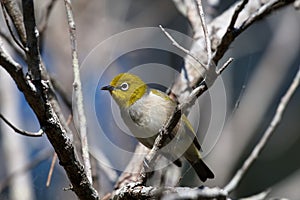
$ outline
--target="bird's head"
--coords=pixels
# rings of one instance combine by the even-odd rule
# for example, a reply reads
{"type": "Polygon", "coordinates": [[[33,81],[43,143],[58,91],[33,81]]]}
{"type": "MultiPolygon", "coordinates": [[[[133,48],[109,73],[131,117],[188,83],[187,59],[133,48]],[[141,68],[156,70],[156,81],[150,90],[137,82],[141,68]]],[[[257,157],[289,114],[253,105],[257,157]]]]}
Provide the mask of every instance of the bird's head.
{"type": "Polygon", "coordinates": [[[147,90],[147,86],[138,76],[128,73],[123,73],[119,74],[113,78],[109,85],[102,87],[101,90],[108,90],[114,99],[121,108],[126,108],[130,106],[135,103],[135,102],[146,94],[147,90]]]}

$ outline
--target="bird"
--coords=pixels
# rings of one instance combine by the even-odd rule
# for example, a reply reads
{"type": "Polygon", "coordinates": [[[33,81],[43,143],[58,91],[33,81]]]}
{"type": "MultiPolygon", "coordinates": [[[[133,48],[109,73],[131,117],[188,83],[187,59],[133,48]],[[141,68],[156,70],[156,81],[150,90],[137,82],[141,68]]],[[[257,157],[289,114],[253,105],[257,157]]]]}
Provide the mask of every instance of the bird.
{"type": "MultiPolygon", "coordinates": [[[[151,88],[138,76],[130,73],[120,73],[113,78],[109,84],[100,89],[108,91],[119,107],[121,116],[124,122],[135,138],[145,146],[151,149],[160,130],[171,116],[178,104],[164,92],[151,88]]],[[[214,179],[214,174],[201,158],[201,147],[191,124],[185,115],[183,113],[178,123],[170,134],[170,137],[164,142],[160,152],[177,166],[181,166],[180,158],[183,157],[189,162],[202,182],[204,182],[208,179],[214,179]]]]}

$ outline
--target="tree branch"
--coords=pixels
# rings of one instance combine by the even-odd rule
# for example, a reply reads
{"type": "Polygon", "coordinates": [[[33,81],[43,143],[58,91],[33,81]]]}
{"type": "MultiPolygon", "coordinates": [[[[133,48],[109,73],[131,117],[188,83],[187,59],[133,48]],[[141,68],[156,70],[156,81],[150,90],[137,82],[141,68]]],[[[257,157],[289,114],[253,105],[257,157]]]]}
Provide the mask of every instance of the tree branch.
{"type": "Polygon", "coordinates": [[[25,51],[26,51],[26,50],[23,45],[24,44],[21,44],[15,36],[9,22],[8,17],[6,12],[4,3],[1,0],[1,6],[3,15],[7,26],[10,33],[12,37],[14,42],[15,42],[18,47],[25,51]]]}
{"type": "MultiPolygon", "coordinates": [[[[80,199],[98,199],[98,195],[88,180],[84,170],[77,157],[73,146],[70,139],[66,134],[67,127],[60,112],[60,108],[58,104],[51,88],[51,84],[48,78],[46,70],[43,69],[41,64],[36,61],[42,62],[39,58],[38,43],[38,39],[36,36],[36,31],[35,22],[29,21],[34,19],[34,15],[24,13],[24,20],[26,25],[25,27],[31,30],[26,30],[29,36],[35,38],[28,39],[27,45],[32,45],[27,49],[34,52],[28,52],[26,56],[31,57],[28,65],[31,71],[35,76],[33,81],[29,75],[25,78],[20,65],[14,61],[4,50],[2,43],[0,46],[0,64],[10,75],[14,80],[20,91],[22,91],[28,103],[35,113],[41,126],[46,134],[50,142],[54,148],[58,156],[60,163],[64,168],[72,185],[72,189],[80,199]],[[40,72],[42,69],[44,80],[39,79],[41,76],[40,72]]],[[[23,12],[34,12],[33,2],[25,2],[23,12]],[[29,4],[28,8],[25,6],[29,4]]]]}
{"type": "MultiPolygon", "coordinates": [[[[216,66],[218,63],[228,49],[231,44],[237,36],[248,28],[248,26],[260,20],[272,12],[290,4],[296,0],[271,0],[264,4],[263,6],[255,1],[249,1],[247,5],[244,9],[240,10],[243,7],[236,7],[242,3],[236,3],[208,24],[208,29],[211,33],[210,40],[211,38],[212,50],[214,51],[212,60],[213,60],[216,66]],[[229,30],[228,28],[230,24],[235,24],[237,28],[229,30]],[[247,22],[242,27],[241,24],[247,20],[247,22]]],[[[196,40],[189,50],[191,54],[196,56],[203,63],[207,58],[207,53],[205,50],[205,39],[203,35],[203,31],[200,27],[199,17],[193,0],[188,0],[180,1],[174,0],[175,5],[180,8],[181,13],[191,22],[194,33],[193,38],[196,40]]],[[[185,70],[181,72],[182,75],[177,77],[175,84],[172,86],[171,90],[178,99],[181,103],[189,94],[190,90],[189,88],[197,86],[205,77],[205,72],[197,70],[198,62],[196,62],[189,56],[185,56],[185,70]],[[188,76],[188,82],[186,79],[188,76]]],[[[239,1],[244,3],[245,4],[244,0],[239,1]]]]}
{"type": "Polygon", "coordinates": [[[86,173],[89,180],[92,185],[92,178],[91,165],[90,161],[88,145],[87,132],[87,128],[86,117],[84,112],[83,103],[83,99],[81,83],[78,57],[77,48],[76,31],[76,27],[74,19],[70,0],[65,0],[65,5],[69,28],[72,56],[72,64],[74,76],[74,80],[73,84],[75,96],[75,104],[78,114],[79,129],[81,142],[82,151],[82,155],[86,173]]]}
{"type": "Polygon", "coordinates": [[[162,31],[172,43],[172,45],[176,47],[180,50],[187,54],[187,55],[191,57],[197,62],[207,71],[207,69],[206,65],[202,63],[199,59],[188,50],[186,49],[177,42],[163,27],[162,25],[159,25],[159,27],[162,31]]]}
{"type": "Polygon", "coordinates": [[[10,75],[14,80],[18,87],[20,91],[22,91],[27,101],[35,113],[41,125],[49,140],[53,146],[57,154],[60,161],[60,165],[63,166],[67,174],[72,185],[72,189],[77,195],[81,199],[98,199],[98,195],[88,180],[86,176],[85,172],[76,155],[74,147],[71,142],[70,138],[66,136],[66,131],[63,127],[48,98],[47,92],[48,92],[47,88],[43,88],[43,94],[46,93],[43,97],[36,95],[36,91],[31,86],[33,83],[29,80],[27,81],[24,77],[22,70],[18,63],[15,62],[9,57],[0,44],[0,64],[10,75]],[[44,103],[43,98],[45,101],[44,103]]]}
{"type": "MultiPolygon", "coordinates": [[[[231,40],[227,43],[222,43],[228,28],[237,24],[241,21],[245,21],[252,18],[252,20],[248,20],[247,25],[250,21],[252,23],[257,21],[267,15],[271,13],[271,11],[278,9],[291,3],[293,1],[282,1],[278,0],[276,4],[265,4],[266,8],[267,7],[271,6],[272,8],[260,10],[260,7],[250,2],[251,6],[251,9],[247,10],[242,8],[246,5],[246,1],[241,2],[239,7],[234,6],[226,11],[209,25],[208,29],[216,30],[216,32],[212,32],[211,38],[212,42],[212,49],[215,49],[216,51],[213,55],[213,60],[217,63],[221,59],[231,43],[239,35],[234,35],[231,40]],[[258,13],[261,18],[257,17],[254,13],[258,13]],[[228,24],[228,26],[224,26],[224,24],[228,24]],[[221,54],[218,54],[223,51],[225,51],[221,54]]],[[[196,46],[205,46],[203,38],[199,32],[195,32],[194,38],[196,38],[195,44],[197,43],[198,45],[193,45],[190,51],[185,49],[182,50],[187,53],[185,60],[185,65],[190,65],[188,68],[188,77],[193,77],[191,86],[195,87],[201,78],[203,78],[201,73],[194,73],[195,66],[193,64],[196,62],[189,62],[188,59],[192,59],[199,63],[200,63],[207,58],[207,54],[202,49],[198,50],[196,46]],[[201,62],[196,61],[201,59],[201,62]],[[192,55],[198,55],[196,56],[190,56],[192,55]]],[[[158,136],[155,141],[155,144],[151,150],[147,157],[149,168],[153,165],[156,155],[155,155],[157,151],[161,145],[164,137],[168,133],[164,131],[169,124],[176,124],[180,118],[181,114],[180,109],[177,109],[170,118],[167,124],[163,127],[166,127],[160,131],[158,136]],[[171,123],[172,119],[175,120],[171,123]]],[[[190,1],[181,1],[173,0],[179,4],[180,4],[181,11],[186,17],[194,16],[196,15],[190,15],[191,4],[186,4],[186,2],[192,2],[190,1]]],[[[172,91],[187,91],[185,87],[186,80],[181,82],[177,80],[172,89],[172,91]],[[184,87],[182,90],[182,85],[184,87]]],[[[220,75],[232,60],[231,57],[216,73],[220,75]]],[[[168,37],[167,32],[161,27],[162,30],[172,42],[174,46],[182,47],[172,38],[168,37]]],[[[124,196],[120,195],[119,198],[130,199],[133,195],[130,190],[124,196]]],[[[206,84],[201,85],[206,82],[202,82],[200,86],[204,87],[200,89],[204,91],[195,96],[201,95],[207,88],[206,84]]],[[[144,181],[147,177],[145,173],[145,165],[140,180],[144,181]]],[[[143,187],[135,183],[134,187],[140,187],[139,191],[141,195],[144,192],[143,187]]],[[[186,99],[186,96],[182,95],[182,93],[176,93],[184,97],[181,99],[186,99]]],[[[244,28],[242,31],[246,30],[247,26],[239,26],[244,28]]],[[[126,186],[124,186],[124,192],[126,190],[126,186]]],[[[131,186],[127,185],[127,189],[131,186]]],[[[185,75],[180,77],[186,77],[185,75]]],[[[179,102],[185,102],[184,100],[179,102]]],[[[154,194],[154,198],[156,197],[154,194]]]]}
{"type": "Polygon", "coordinates": [[[30,132],[23,130],[19,129],[16,127],[11,123],[1,114],[0,113],[0,118],[11,128],[17,133],[18,133],[25,136],[34,137],[41,137],[43,135],[44,131],[41,129],[37,132],[30,132]]]}
{"type": "Polygon", "coordinates": [[[267,129],[264,133],[263,136],[257,144],[249,156],[245,161],[243,165],[237,172],[231,180],[225,187],[224,190],[228,192],[229,193],[233,191],[238,185],[242,179],[244,175],[249,169],[250,167],[256,159],[265,146],[269,139],[272,135],[276,129],[281,120],[283,114],[292,96],[296,90],[299,85],[300,79],[300,66],[299,69],[292,83],[286,93],[282,98],[279,105],[278,106],[275,114],[270,124],[267,129]]]}
{"type": "MultiPolygon", "coordinates": [[[[37,29],[35,19],[34,12],[34,8],[33,1],[31,0],[22,0],[22,4],[24,20],[25,29],[27,38],[26,45],[26,49],[28,49],[26,52],[28,68],[28,71],[33,81],[40,80],[41,80],[41,67],[42,69],[41,63],[39,47],[38,41],[39,35],[39,33],[37,29]]],[[[41,88],[36,88],[38,93],[39,91],[40,93],[41,88]]]]}
{"type": "Polygon", "coordinates": [[[203,31],[205,40],[206,47],[207,53],[207,68],[211,65],[209,63],[211,62],[212,54],[211,46],[211,42],[208,31],[207,26],[205,19],[204,11],[203,10],[202,1],[200,0],[195,0],[196,4],[197,4],[198,12],[202,26],[203,31]]]}
{"type": "Polygon", "coordinates": [[[234,30],[234,26],[236,22],[238,17],[241,12],[245,7],[248,2],[248,0],[243,0],[241,1],[240,1],[238,5],[237,5],[233,15],[231,19],[230,23],[227,29],[228,30],[234,30]]]}
{"type": "MultiPolygon", "coordinates": [[[[18,55],[25,61],[26,59],[25,55],[23,51],[21,51],[20,46],[13,41],[15,40],[13,40],[1,30],[0,31],[0,35],[10,46],[15,52],[18,55]]],[[[23,48],[24,50],[26,49],[24,48],[23,48]]],[[[2,42],[1,40],[0,42],[2,42]]]]}
{"type": "Polygon", "coordinates": [[[213,61],[217,64],[218,62],[223,56],[229,47],[229,46],[237,36],[238,36],[244,31],[252,24],[257,21],[261,19],[265,16],[278,9],[294,2],[294,0],[270,0],[265,4],[260,7],[258,7],[256,11],[248,16],[248,18],[243,21],[241,26],[237,28],[232,28],[233,25],[236,21],[239,13],[241,13],[240,9],[244,6],[245,6],[246,2],[244,1],[240,4],[237,5],[231,21],[228,28],[226,32],[222,37],[219,44],[218,45],[214,54],[213,61]]]}
{"type": "MultiPolygon", "coordinates": [[[[46,183],[46,187],[49,187],[51,183],[53,173],[55,165],[57,159],[57,155],[54,151],[53,157],[52,155],[52,160],[48,174],[46,183]]],[[[66,124],[68,127],[71,122],[72,118],[72,117],[70,114],[66,123],[66,124]]]]}
{"type": "Polygon", "coordinates": [[[26,42],[26,36],[25,29],[23,21],[23,17],[18,5],[17,6],[17,2],[13,0],[2,0],[1,3],[3,3],[6,9],[6,10],[11,18],[13,23],[20,38],[23,45],[25,46],[26,42]]]}
{"type": "Polygon", "coordinates": [[[142,186],[138,186],[131,183],[120,189],[115,191],[112,195],[110,199],[121,200],[130,200],[161,199],[166,199],[170,200],[181,199],[193,199],[214,200],[227,200],[227,193],[219,188],[211,188],[205,187],[202,189],[197,188],[179,187],[162,187],[142,186]]]}

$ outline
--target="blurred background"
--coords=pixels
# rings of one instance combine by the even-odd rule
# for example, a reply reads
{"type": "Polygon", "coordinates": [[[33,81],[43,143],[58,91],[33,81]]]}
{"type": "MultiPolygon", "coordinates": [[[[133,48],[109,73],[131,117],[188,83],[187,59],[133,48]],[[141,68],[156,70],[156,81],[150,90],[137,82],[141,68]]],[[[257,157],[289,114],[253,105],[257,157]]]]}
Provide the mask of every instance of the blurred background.
{"type": "MultiPolygon", "coordinates": [[[[216,179],[208,181],[205,185],[222,187],[226,185],[259,140],[271,121],[281,97],[286,91],[299,67],[300,59],[300,14],[291,5],[272,14],[265,19],[253,25],[233,42],[220,64],[232,56],[235,60],[222,74],[226,92],[226,123],[216,145],[204,159],[216,174],[216,179]]],[[[172,1],[123,0],[81,1],[72,1],[77,29],[79,59],[85,67],[83,80],[84,94],[91,94],[84,97],[85,102],[93,102],[86,111],[89,117],[91,112],[97,113],[92,119],[88,117],[90,140],[93,150],[102,159],[107,158],[106,163],[111,163],[125,168],[131,157],[121,156],[105,142],[105,137],[113,145],[130,152],[134,151],[137,141],[119,128],[111,110],[111,99],[109,95],[96,89],[108,83],[117,74],[140,66],[150,68],[149,77],[159,76],[156,69],[167,65],[173,69],[170,74],[163,77],[167,85],[152,84],[151,86],[164,90],[171,85],[184,63],[182,57],[164,50],[146,48],[126,53],[114,59],[104,67],[97,63],[97,51],[103,52],[110,58],[115,58],[119,48],[119,41],[115,41],[111,44],[101,45],[114,35],[135,28],[163,26],[191,37],[193,33],[188,22],[178,11],[172,1]],[[102,127],[103,135],[97,132],[98,123],[102,127]]],[[[30,138],[16,134],[0,120],[0,199],[18,199],[20,193],[24,199],[75,199],[73,192],[62,190],[70,185],[64,170],[56,163],[50,187],[45,186],[53,154],[53,150],[46,137],[38,138],[30,138]]],[[[245,197],[272,188],[270,197],[285,197],[289,199],[298,199],[300,195],[299,187],[300,183],[300,123],[300,90],[298,89],[289,103],[279,126],[259,157],[250,169],[235,192],[234,197],[245,197]]],[[[42,58],[50,74],[58,80],[70,99],[72,98],[72,86],[73,78],[69,34],[63,1],[56,1],[51,13],[46,31],[41,36],[41,48],[42,58]]],[[[26,130],[35,131],[39,130],[39,124],[32,111],[12,80],[2,68],[0,68],[0,112],[18,127],[26,130]]],[[[112,190],[114,180],[122,171],[111,171],[111,177],[100,176],[101,195],[112,190]]],[[[200,183],[186,164],[183,170],[184,176],[179,185],[197,187],[200,183]]],[[[212,17],[217,16],[229,7],[236,1],[220,1],[217,5],[206,10],[212,17]]],[[[35,1],[37,22],[43,22],[46,9],[51,1],[35,1]]],[[[210,114],[205,97],[200,97],[201,119],[208,119],[210,114]]],[[[1,14],[0,21],[0,31],[8,35],[7,27],[1,14]]],[[[202,139],[201,132],[207,128],[207,120],[202,120],[198,135],[202,139]]],[[[72,112],[61,100],[66,118],[72,112]]],[[[26,67],[21,57],[15,54],[15,59],[26,67]]],[[[4,41],[5,48],[13,54],[8,43],[4,41]]],[[[156,38],[149,36],[148,41],[138,41],[146,43],[156,38]]],[[[191,41],[180,41],[188,47],[191,41]]],[[[125,41],[132,44],[137,41],[125,41]]]]}

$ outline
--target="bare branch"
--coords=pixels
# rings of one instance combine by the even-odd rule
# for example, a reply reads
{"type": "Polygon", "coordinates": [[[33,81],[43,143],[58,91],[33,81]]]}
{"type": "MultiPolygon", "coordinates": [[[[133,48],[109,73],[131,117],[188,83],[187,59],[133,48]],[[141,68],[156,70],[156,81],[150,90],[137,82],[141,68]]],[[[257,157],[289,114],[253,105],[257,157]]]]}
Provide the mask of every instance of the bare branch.
{"type": "MultiPolygon", "coordinates": [[[[50,186],[53,173],[55,165],[57,159],[57,155],[54,151],[53,157],[52,155],[52,160],[48,174],[46,183],[46,187],[49,187],[50,186]]],[[[66,123],[67,126],[69,126],[69,123],[70,125],[72,119],[72,115],[69,115],[68,119],[66,123]]]]}
{"type": "MultiPolygon", "coordinates": [[[[270,0],[265,4],[260,7],[244,21],[240,27],[233,29],[227,29],[225,34],[222,37],[217,47],[213,57],[214,62],[217,64],[218,62],[223,56],[227,50],[229,46],[237,36],[247,29],[250,25],[259,20],[263,18],[263,17],[280,8],[290,4],[294,2],[294,0],[285,0],[287,1],[279,0],[270,0]]],[[[236,15],[240,12],[239,11],[238,7],[235,11],[236,12],[235,16],[236,15]]],[[[231,23],[233,23],[234,22],[232,18],[231,23]]]]}
{"type": "Polygon", "coordinates": [[[10,75],[14,80],[18,86],[21,91],[25,91],[30,90],[30,88],[28,84],[26,82],[26,78],[25,80],[24,75],[21,66],[10,57],[5,50],[0,40],[0,66],[2,66],[10,75]]]}
{"type": "MultiPolygon", "coordinates": [[[[134,183],[130,183],[117,190],[112,193],[107,194],[102,200],[113,199],[121,200],[124,199],[139,199],[137,200],[146,199],[155,199],[172,200],[185,199],[222,200],[229,200],[231,199],[228,193],[224,190],[220,188],[216,187],[212,188],[206,187],[200,188],[178,187],[164,187],[142,186],[134,183]]],[[[241,200],[264,200],[269,193],[272,190],[268,189],[267,190],[251,196],[245,198],[241,198],[241,200]]]]}
{"type": "Polygon", "coordinates": [[[1,6],[4,18],[9,31],[14,41],[17,45],[18,46],[24,51],[26,51],[26,49],[24,47],[15,36],[9,22],[7,14],[5,8],[4,4],[1,0],[1,6]]]}
{"type": "Polygon", "coordinates": [[[112,194],[111,199],[116,199],[120,200],[125,199],[131,199],[133,200],[138,199],[138,200],[145,199],[162,199],[166,200],[185,199],[195,199],[218,200],[227,200],[227,193],[221,189],[217,188],[209,188],[205,187],[202,189],[197,188],[179,187],[161,187],[143,186],[137,185],[131,183],[116,191],[112,194]]]}
{"type": "MultiPolygon", "coordinates": [[[[58,156],[60,165],[63,166],[72,185],[73,190],[80,199],[97,199],[99,198],[97,193],[88,180],[82,165],[81,165],[75,152],[75,149],[66,133],[69,129],[65,125],[62,115],[60,112],[60,108],[51,89],[51,84],[48,80],[45,74],[45,80],[33,80],[29,77],[25,77],[19,64],[14,61],[5,51],[2,44],[0,44],[0,64],[10,75],[14,80],[19,90],[23,92],[24,96],[36,115],[40,123],[50,142],[53,146],[58,156]]],[[[36,37],[30,41],[27,44],[38,44],[33,41],[37,39],[35,34],[35,27],[29,19],[34,19],[31,14],[25,14],[26,16],[24,21],[28,20],[25,27],[31,29],[28,30],[30,37],[36,37]]],[[[35,67],[36,61],[40,58],[36,58],[36,48],[37,46],[34,45],[29,48],[29,51],[34,50],[35,52],[30,52],[26,55],[32,60],[27,65],[35,65],[30,67],[35,67]]],[[[25,8],[24,12],[30,12],[34,13],[33,7],[23,5],[25,8]]],[[[41,68],[46,75],[47,72],[41,68]]],[[[28,3],[32,5],[32,1],[28,3]]],[[[39,70],[36,70],[38,75],[39,70]]]]}
{"type": "Polygon", "coordinates": [[[11,0],[2,0],[1,3],[1,4],[3,3],[9,15],[12,20],[13,23],[20,38],[23,45],[22,46],[26,44],[26,36],[25,29],[23,21],[23,17],[18,5],[17,6],[17,1],[11,0]]]}
{"type": "MultiPolygon", "coordinates": [[[[39,34],[36,25],[34,13],[34,5],[32,0],[22,0],[22,4],[24,20],[25,29],[27,38],[26,49],[28,49],[26,52],[28,67],[29,74],[31,75],[32,80],[41,80],[41,67],[42,69],[41,63],[39,47],[39,39],[38,41],[39,34]]],[[[36,89],[40,90],[40,87],[36,89]]],[[[41,91],[36,91],[39,92],[41,91]]]]}
{"type": "Polygon", "coordinates": [[[266,189],[266,190],[257,194],[250,196],[249,196],[245,198],[240,198],[240,200],[265,200],[267,196],[268,196],[271,191],[271,189],[266,189]]]}
{"type": "Polygon", "coordinates": [[[92,178],[91,165],[89,155],[88,145],[87,134],[87,128],[86,117],[84,112],[83,103],[83,99],[81,83],[80,78],[80,74],[78,57],[77,48],[76,31],[76,27],[75,23],[71,6],[71,2],[72,1],[68,0],[63,1],[65,2],[66,13],[68,21],[69,29],[71,43],[72,59],[72,64],[74,76],[74,80],[73,84],[75,96],[75,105],[78,113],[79,129],[81,141],[82,151],[82,155],[86,173],[91,184],[92,182],[92,178]]]}
{"type": "Polygon", "coordinates": [[[11,123],[1,114],[0,113],[0,118],[11,128],[17,133],[18,133],[25,136],[34,137],[41,137],[43,135],[44,131],[41,129],[37,132],[30,132],[23,130],[19,129],[16,127],[11,123]]]}
{"type": "Polygon", "coordinates": [[[258,156],[265,146],[269,139],[272,135],[280,122],[283,114],[291,98],[298,86],[300,81],[300,66],[299,69],[292,83],[286,93],[282,98],[279,105],[278,106],[275,114],[269,126],[265,132],[264,132],[263,136],[259,142],[257,144],[249,156],[245,161],[242,166],[237,172],[231,180],[225,187],[224,190],[228,192],[229,193],[231,192],[237,187],[244,175],[258,156]]]}
{"type": "Polygon", "coordinates": [[[2,31],[0,29],[0,35],[10,46],[15,52],[15,53],[21,57],[22,57],[23,60],[27,60],[26,59],[24,52],[20,50],[19,45],[18,45],[7,35],[2,31]]]}
{"type": "Polygon", "coordinates": [[[234,59],[233,58],[229,58],[226,62],[227,63],[224,63],[222,67],[217,71],[217,74],[220,75],[231,63],[234,59]]]}
{"type": "Polygon", "coordinates": [[[189,56],[190,56],[196,61],[206,70],[207,70],[206,65],[205,65],[195,56],[188,50],[186,49],[182,46],[177,43],[179,42],[176,42],[176,41],[162,26],[162,25],[159,25],[159,27],[172,43],[172,45],[173,45],[185,53],[189,56]]]}
{"type": "Polygon", "coordinates": [[[55,164],[57,159],[57,155],[54,151],[54,154],[53,154],[51,163],[47,178],[46,185],[46,187],[49,187],[50,186],[53,173],[55,164]]]}
{"type": "Polygon", "coordinates": [[[196,4],[197,4],[198,12],[202,26],[203,31],[205,39],[206,46],[207,52],[207,69],[210,65],[209,64],[211,61],[212,56],[211,45],[210,37],[209,36],[207,26],[205,19],[204,11],[203,10],[202,1],[200,0],[195,0],[196,4]]]}
{"type": "MultiPolygon", "coordinates": [[[[262,5],[256,1],[249,1],[246,7],[239,14],[235,25],[237,28],[230,31],[228,28],[227,24],[229,25],[233,15],[239,3],[234,4],[208,24],[208,29],[211,33],[211,42],[213,53],[213,60],[216,66],[233,41],[240,33],[236,34],[236,29],[240,27],[241,22],[251,19],[259,12],[259,17],[255,17],[255,22],[256,22],[273,12],[283,7],[285,7],[296,0],[285,0],[287,1],[279,0],[271,0],[272,4],[264,4],[263,7],[269,7],[260,12],[262,5]]],[[[207,53],[205,50],[205,42],[197,9],[193,0],[173,0],[175,4],[180,11],[191,23],[194,33],[193,38],[196,40],[189,50],[191,54],[196,56],[201,62],[205,63],[207,58],[207,53]]],[[[171,89],[172,93],[176,96],[179,102],[182,102],[188,96],[190,91],[189,89],[197,86],[204,78],[206,74],[203,70],[199,71],[194,67],[198,65],[191,56],[185,56],[185,70],[181,72],[181,76],[178,76],[171,89]],[[189,78],[187,86],[186,76],[189,78]]]]}
{"type": "Polygon", "coordinates": [[[239,15],[244,8],[248,2],[248,0],[244,0],[240,1],[236,8],[232,17],[229,25],[227,29],[230,30],[234,30],[234,26],[236,22],[239,15]]]}
{"type": "Polygon", "coordinates": [[[259,20],[264,16],[269,13],[276,10],[277,9],[290,3],[295,2],[291,0],[282,1],[284,0],[270,0],[265,4],[260,7],[257,11],[258,12],[253,13],[248,19],[244,21],[242,25],[238,28],[237,32],[239,33],[243,31],[249,27],[250,25],[259,20]]]}

